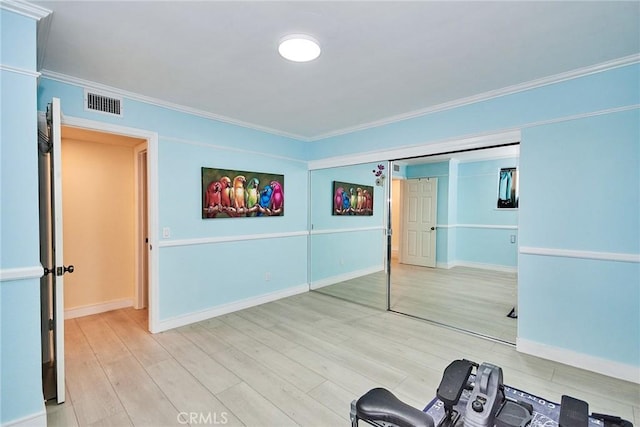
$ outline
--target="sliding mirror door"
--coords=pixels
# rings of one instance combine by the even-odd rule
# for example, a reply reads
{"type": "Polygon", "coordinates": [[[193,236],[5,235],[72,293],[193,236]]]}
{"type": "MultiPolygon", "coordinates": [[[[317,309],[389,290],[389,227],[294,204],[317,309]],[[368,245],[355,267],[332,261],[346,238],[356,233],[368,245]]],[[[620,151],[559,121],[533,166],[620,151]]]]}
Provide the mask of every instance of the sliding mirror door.
{"type": "Polygon", "coordinates": [[[325,294],[383,310],[387,310],[387,274],[386,270],[387,244],[386,230],[387,226],[388,195],[387,190],[387,162],[383,162],[381,170],[378,163],[353,165],[314,170],[310,172],[310,284],[311,289],[325,294]]]}
{"type": "Polygon", "coordinates": [[[518,245],[517,174],[519,155],[518,145],[393,162],[395,169],[392,185],[392,255],[390,285],[390,309],[399,312],[510,343],[515,343],[517,324],[517,249],[518,245]]]}

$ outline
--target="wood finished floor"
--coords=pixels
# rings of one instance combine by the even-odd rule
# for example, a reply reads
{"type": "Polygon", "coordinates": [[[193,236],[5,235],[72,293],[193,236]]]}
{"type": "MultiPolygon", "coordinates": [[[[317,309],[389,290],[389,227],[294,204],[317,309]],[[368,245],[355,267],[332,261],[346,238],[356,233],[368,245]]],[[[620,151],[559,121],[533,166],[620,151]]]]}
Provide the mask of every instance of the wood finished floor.
{"type": "MultiPolygon", "coordinates": [[[[515,273],[504,272],[465,267],[455,267],[450,269],[432,268],[402,264],[392,260],[391,293],[391,309],[403,313],[408,314],[506,341],[515,344],[517,332],[517,321],[506,316],[517,303],[517,279],[515,273]]],[[[318,289],[319,292],[356,302],[375,308],[386,309],[386,272],[378,272],[318,289]]]]}
{"type": "Polygon", "coordinates": [[[314,292],[310,292],[154,335],[147,332],[147,310],[124,309],[66,321],[66,372],[67,400],[63,405],[47,404],[48,426],[148,426],[183,425],[178,414],[194,412],[203,415],[192,424],[213,424],[235,426],[349,426],[349,403],[373,387],[386,387],[408,403],[421,408],[434,397],[443,370],[450,361],[459,358],[492,362],[504,368],[505,383],[557,402],[562,394],[569,394],[589,402],[591,411],[613,413],[629,419],[637,426],[640,419],[640,386],[564,365],[517,353],[513,347],[467,335],[404,316],[359,305],[314,292]]]}

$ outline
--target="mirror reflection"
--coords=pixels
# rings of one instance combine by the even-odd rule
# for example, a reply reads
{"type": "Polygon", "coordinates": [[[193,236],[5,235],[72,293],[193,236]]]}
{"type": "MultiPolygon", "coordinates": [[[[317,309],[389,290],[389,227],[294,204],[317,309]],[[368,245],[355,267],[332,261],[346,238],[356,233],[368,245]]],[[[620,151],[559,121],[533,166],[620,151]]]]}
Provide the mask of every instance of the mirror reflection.
{"type": "MultiPolygon", "coordinates": [[[[310,172],[311,235],[310,240],[310,275],[311,289],[330,295],[379,309],[387,309],[387,275],[385,269],[386,251],[385,222],[387,205],[386,188],[387,174],[380,171],[379,163],[371,163],[315,170],[310,172]]],[[[386,168],[386,161],[381,167],[386,168]]]]}
{"type": "MultiPolygon", "coordinates": [[[[511,146],[420,158],[394,160],[381,185],[375,185],[374,173],[378,164],[364,164],[311,171],[311,289],[368,306],[406,314],[514,344],[517,328],[517,271],[518,209],[496,204],[504,190],[504,170],[509,170],[512,178],[516,177],[519,160],[519,146],[511,146]],[[344,217],[331,215],[336,206],[334,181],[374,186],[374,211],[371,217],[344,217]],[[392,229],[389,274],[389,294],[387,298],[387,239],[385,235],[388,219],[386,212],[389,208],[392,229]]],[[[512,179],[513,194],[517,181],[512,179]]]]}
{"type": "Polygon", "coordinates": [[[496,201],[500,196],[501,173],[508,169],[515,175],[519,158],[518,145],[456,154],[393,162],[398,170],[392,182],[391,216],[393,224],[391,278],[391,310],[426,319],[515,344],[516,332],[518,209],[498,208],[496,201]]]}

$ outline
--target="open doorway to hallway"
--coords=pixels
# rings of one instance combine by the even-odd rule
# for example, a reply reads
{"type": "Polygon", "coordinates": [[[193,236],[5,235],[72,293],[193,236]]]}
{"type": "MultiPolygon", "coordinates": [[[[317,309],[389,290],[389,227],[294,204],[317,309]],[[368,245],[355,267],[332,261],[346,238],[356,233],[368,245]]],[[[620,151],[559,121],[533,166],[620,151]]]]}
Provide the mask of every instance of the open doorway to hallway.
{"type": "Polygon", "coordinates": [[[65,258],[74,261],[75,273],[67,277],[64,300],[65,318],[74,318],[126,307],[145,308],[148,303],[148,234],[146,140],[142,139],[73,127],[62,126],[62,151],[63,221],[65,258]]]}

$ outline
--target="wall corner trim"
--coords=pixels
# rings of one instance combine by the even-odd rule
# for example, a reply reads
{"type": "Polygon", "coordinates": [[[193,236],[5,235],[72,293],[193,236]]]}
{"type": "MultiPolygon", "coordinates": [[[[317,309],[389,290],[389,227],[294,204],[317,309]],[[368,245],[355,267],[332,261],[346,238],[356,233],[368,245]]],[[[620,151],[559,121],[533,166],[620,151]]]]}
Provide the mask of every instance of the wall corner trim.
{"type": "Polygon", "coordinates": [[[640,385],[640,366],[634,366],[573,351],[536,342],[521,338],[517,338],[516,343],[516,351],[569,365],[579,367],[597,373],[635,383],[640,385]]]}

